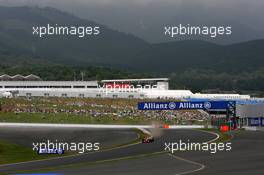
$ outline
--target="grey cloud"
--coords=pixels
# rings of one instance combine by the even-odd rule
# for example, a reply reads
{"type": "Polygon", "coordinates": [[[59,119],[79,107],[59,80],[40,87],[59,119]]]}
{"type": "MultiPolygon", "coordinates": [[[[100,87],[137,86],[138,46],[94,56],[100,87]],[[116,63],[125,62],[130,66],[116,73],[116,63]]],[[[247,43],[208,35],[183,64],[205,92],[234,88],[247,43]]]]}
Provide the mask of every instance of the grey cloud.
{"type": "Polygon", "coordinates": [[[112,28],[122,31],[132,33],[151,42],[156,42],[167,41],[162,34],[162,26],[167,25],[175,25],[181,23],[188,23],[198,25],[222,24],[233,25],[235,29],[234,38],[223,41],[223,43],[229,43],[264,37],[264,31],[263,33],[264,24],[263,20],[264,12],[264,1],[256,0],[247,1],[249,0],[73,0],[0,0],[0,5],[29,5],[50,6],[64,10],[77,15],[109,26],[112,28]]]}

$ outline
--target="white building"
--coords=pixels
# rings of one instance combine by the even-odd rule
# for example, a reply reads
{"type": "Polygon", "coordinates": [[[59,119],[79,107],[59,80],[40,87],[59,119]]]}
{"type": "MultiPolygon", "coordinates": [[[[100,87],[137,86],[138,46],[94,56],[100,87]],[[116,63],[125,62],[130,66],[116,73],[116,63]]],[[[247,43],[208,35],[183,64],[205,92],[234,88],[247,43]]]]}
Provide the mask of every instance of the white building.
{"type": "Polygon", "coordinates": [[[115,98],[163,98],[186,99],[194,98],[201,99],[226,99],[230,100],[241,99],[250,99],[250,95],[228,94],[194,94],[189,90],[169,90],[169,78],[150,78],[148,79],[126,79],[114,80],[90,81],[39,81],[0,81],[0,96],[5,97],[10,97],[10,92],[14,96],[39,97],[72,97],[115,98]]]}

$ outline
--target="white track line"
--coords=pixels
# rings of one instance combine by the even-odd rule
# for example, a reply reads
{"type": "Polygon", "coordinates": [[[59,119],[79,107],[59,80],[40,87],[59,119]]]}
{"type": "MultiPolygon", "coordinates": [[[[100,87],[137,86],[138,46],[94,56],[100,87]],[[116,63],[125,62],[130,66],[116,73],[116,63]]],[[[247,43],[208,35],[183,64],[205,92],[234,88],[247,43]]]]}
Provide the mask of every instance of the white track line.
{"type": "Polygon", "coordinates": [[[203,143],[208,143],[213,142],[219,139],[220,137],[221,136],[217,133],[209,131],[201,130],[198,131],[209,133],[217,136],[213,139],[206,142],[203,143]]]}
{"type": "MultiPolygon", "coordinates": [[[[193,170],[187,171],[180,173],[174,174],[177,175],[183,175],[192,173],[203,170],[203,168],[204,170],[206,166],[203,164],[193,161],[177,156],[173,154],[168,154],[168,155],[180,160],[196,165],[200,166],[200,168],[193,170]]],[[[206,142],[203,143],[208,143],[213,142],[219,139],[220,137],[220,135],[219,134],[214,132],[208,131],[199,130],[199,131],[209,133],[217,136],[213,139],[206,142]]]]}
{"type": "MultiPolygon", "coordinates": [[[[125,129],[142,128],[155,128],[155,126],[149,125],[113,125],[95,124],[60,124],[42,123],[0,123],[0,128],[1,126],[4,127],[46,127],[65,128],[91,128],[114,129],[125,129]]],[[[205,127],[201,125],[173,125],[168,127],[170,128],[168,129],[200,129],[205,127]]]]}
{"type": "Polygon", "coordinates": [[[183,158],[172,154],[168,154],[168,155],[173,157],[179,160],[181,160],[185,162],[199,166],[200,166],[198,169],[192,170],[187,171],[175,174],[176,175],[183,175],[192,173],[203,170],[203,168],[204,170],[206,166],[200,163],[196,162],[186,159],[183,158]]]}

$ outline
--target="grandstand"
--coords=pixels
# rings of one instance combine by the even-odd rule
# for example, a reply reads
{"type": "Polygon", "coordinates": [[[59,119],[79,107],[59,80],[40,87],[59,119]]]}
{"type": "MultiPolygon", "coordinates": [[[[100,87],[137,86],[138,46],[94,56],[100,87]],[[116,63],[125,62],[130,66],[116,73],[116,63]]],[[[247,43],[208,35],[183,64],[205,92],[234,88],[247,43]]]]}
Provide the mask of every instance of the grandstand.
{"type": "Polygon", "coordinates": [[[19,74],[12,76],[5,74],[4,74],[0,76],[0,81],[41,81],[41,78],[38,76],[32,74],[25,76],[19,74]]]}
{"type": "Polygon", "coordinates": [[[167,98],[176,99],[222,99],[233,100],[250,99],[250,95],[228,94],[202,94],[198,93],[194,94],[189,90],[169,90],[169,78],[156,78],[134,79],[121,79],[113,80],[91,81],[42,81],[40,77],[33,75],[24,76],[20,75],[11,76],[7,75],[2,75],[0,78],[0,96],[5,97],[23,96],[26,97],[80,97],[103,98],[151,98],[153,99],[158,98],[169,99],[167,98]]]}

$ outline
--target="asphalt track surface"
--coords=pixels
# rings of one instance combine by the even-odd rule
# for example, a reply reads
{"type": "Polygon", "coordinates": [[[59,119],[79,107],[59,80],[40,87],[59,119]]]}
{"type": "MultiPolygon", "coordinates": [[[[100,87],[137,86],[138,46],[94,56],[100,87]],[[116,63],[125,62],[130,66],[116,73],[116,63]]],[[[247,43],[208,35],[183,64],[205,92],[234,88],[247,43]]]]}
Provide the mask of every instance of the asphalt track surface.
{"type": "Polygon", "coordinates": [[[152,175],[159,174],[173,174],[171,175],[194,174],[209,175],[213,174],[220,175],[226,174],[239,175],[250,174],[254,175],[263,174],[264,170],[264,154],[263,150],[264,146],[264,132],[246,131],[240,131],[233,133],[234,137],[232,140],[232,152],[221,152],[214,154],[207,152],[191,151],[193,152],[178,152],[174,155],[166,154],[161,154],[144,157],[137,157],[137,155],[155,153],[164,150],[164,142],[177,142],[180,140],[194,142],[203,142],[214,139],[215,135],[204,132],[193,130],[164,130],[163,135],[150,144],[142,144],[132,145],[107,151],[86,154],[82,154],[75,156],[45,161],[41,161],[10,165],[6,166],[0,166],[0,172],[11,172],[19,170],[29,170],[47,168],[55,168],[51,171],[61,174],[75,174],[79,175],[90,174],[106,174],[110,175],[125,174],[133,175],[140,174],[152,175]],[[133,159],[123,159],[118,161],[98,163],[94,165],[89,165],[89,163],[99,161],[116,159],[126,157],[130,157],[133,159]]]}
{"type": "Polygon", "coordinates": [[[196,161],[206,166],[204,170],[196,173],[200,175],[212,175],[210,174],[219,175],[264,175],[264,131],[236,131],[232,133],[234,137],[231,142],[232,144],[232,152],[224,152],[218,153],[213,155],[206,152],[191,152],[179,153],[176,154],[189,160],[196,161]]]}
{"type": "Polygon", "coordinates": [[[131,130],[109,129],[96,129],[68,128],[64,128],[42,127],[0,127],[0,139],[7,140],[14,143],[26,146],[31,147],[33,142],[35,143],[46,142],[49,140],[53,142],[67,142],[67,143],[74,142],[78,143],[79,142],[99,142],[101,145],[101,147],[111,147],[117,145],[124,144],[131,141],[136,139],[138,137],[136,133],[131,130]]]}

